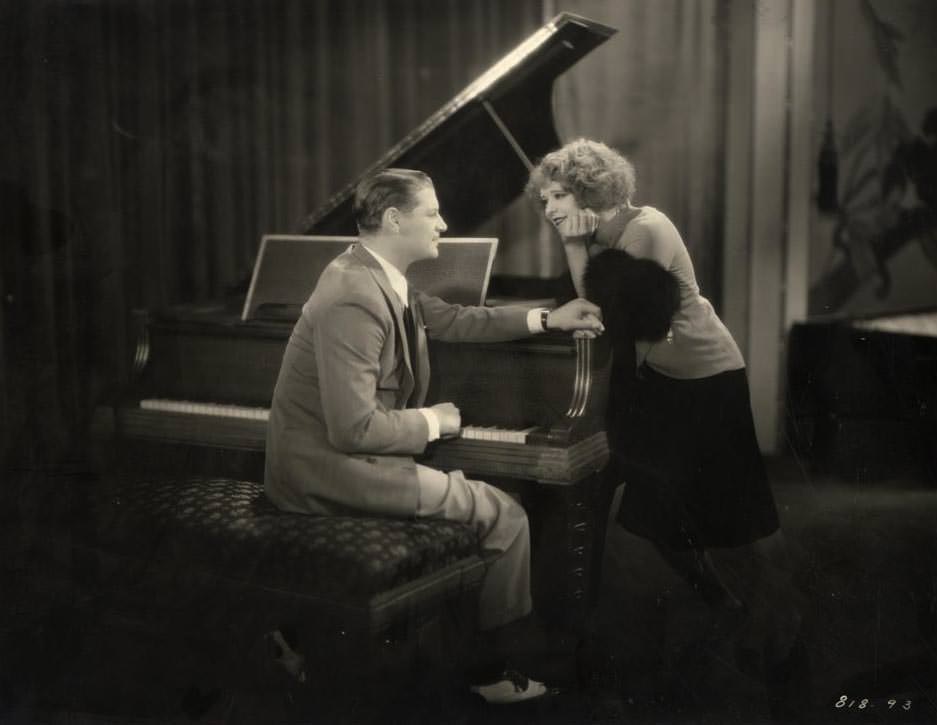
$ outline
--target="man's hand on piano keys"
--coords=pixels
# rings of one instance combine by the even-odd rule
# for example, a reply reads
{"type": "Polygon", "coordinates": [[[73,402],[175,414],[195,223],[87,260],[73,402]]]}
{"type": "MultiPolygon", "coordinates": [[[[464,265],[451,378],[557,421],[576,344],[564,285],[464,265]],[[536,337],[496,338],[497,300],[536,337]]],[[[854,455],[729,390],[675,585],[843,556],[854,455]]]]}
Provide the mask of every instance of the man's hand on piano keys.
{"type": "Polygon", "coordinates": [[[461,428],[461,415],[459,410],[452,402],[438,403],[431,408],[438,418],[440,427],[439,433],[441,438],[458,436],[461,428]]]}
{"type": "Polygon", "coordinates": [[[579,298],[551,311],[548,316],[547,323],[547,328],[573,332],[575,337],[593,338],[604,332],[604,326],[601,321],[602,313],[599,307],[585,299],[579,298]]]}

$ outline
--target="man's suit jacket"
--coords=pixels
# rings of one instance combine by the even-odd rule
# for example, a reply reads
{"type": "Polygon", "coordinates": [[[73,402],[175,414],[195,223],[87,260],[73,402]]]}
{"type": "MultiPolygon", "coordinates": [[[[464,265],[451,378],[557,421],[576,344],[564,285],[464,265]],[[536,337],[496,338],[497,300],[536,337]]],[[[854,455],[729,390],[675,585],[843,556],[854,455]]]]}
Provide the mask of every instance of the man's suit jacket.
{"type": "Polygon", "coordinates": [[[414,516],[419,502],[415,456],[425,451],[429,433],[425,417],[417,410],[424,402],[430,374],[426,335],[446,341],[498,341],[528,336],[527,310],[517,307],[490,308],[458,306],[411,289],[410,302],[416,325],[416,361],[410,361],[403,319],[403,307],[378,261],[358,243],[326,267],[294,328],[286,348],[272,400],[266,443],[265,489],[272,502],[286,510],[309,513],[369,512],[397,516],[414,516]]]}

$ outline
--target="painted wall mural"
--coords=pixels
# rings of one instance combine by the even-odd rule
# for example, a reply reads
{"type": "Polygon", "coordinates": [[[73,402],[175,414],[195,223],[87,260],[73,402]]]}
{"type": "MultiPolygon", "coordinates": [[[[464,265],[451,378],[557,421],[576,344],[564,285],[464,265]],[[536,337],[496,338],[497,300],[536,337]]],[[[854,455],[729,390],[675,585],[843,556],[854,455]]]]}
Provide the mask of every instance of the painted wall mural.
{"type": "Polygon", "coordinates": [[[937,3],[910,1],[886,3],[868,0],[833,0],[818,9],[817,50],[818,54],[817,107],[827,113],[818,142],[816,204],[813,226],[809,308],[812,315],[862,316],[937,307],[937,91],[937,3]]]}

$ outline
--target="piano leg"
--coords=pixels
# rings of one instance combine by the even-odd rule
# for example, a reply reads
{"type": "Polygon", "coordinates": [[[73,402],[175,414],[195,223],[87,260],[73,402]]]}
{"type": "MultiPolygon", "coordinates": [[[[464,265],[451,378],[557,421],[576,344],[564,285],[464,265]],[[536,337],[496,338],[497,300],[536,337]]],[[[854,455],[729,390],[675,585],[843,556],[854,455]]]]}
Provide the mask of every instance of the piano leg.
{"type": "Polygon", "coordinates": [[[531,482],[503,486],[518,493],[530,519],[532,551],[532,592],[535,609],[547,626],[580,634],[587,631],[597,596],[608,510],[601,473],[594,473],[573,484],[561,485],[531,482]]]}
{"type": "Polygon", "coordinates": [[[623,481],[621,474],[617,467],[610,462],[604,469],[595,475],[596,480],[592,486],[592,503],[593,541],[591,565],[593,574],[590,580],[590,588],[589,595],[591,604],[595,606],[601,593],[604,553],[607,535],[608,522],[611,514],[611,509],[616,491],[623,481]]]}

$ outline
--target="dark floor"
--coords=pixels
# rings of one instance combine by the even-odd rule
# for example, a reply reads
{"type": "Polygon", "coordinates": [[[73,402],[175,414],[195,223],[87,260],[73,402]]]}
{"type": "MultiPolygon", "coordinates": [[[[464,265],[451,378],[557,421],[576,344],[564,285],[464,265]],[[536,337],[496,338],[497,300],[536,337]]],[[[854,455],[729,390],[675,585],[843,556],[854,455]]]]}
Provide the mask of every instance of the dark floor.
{"type": "Polygon", "coordinates": [[[937,486],[903,479],[849,483],[808,473],[793,460],[772,461],[772,480],[792,563],[792,578],[756,579],[754,560],[744,551],[717,552],[717,562],[749,605],[750,616],[737,622],[715,617],[664,564],[651,546],[614,525],[609,528],[602,595],[593,620],[595,637],[585,642],[555,636],[529,645],[527,664],[558,688],[556,696],[532,705],[487,708],[452,687],[445,652],[428,640],[423,649],[429,664],[413,671],[409,689],[387,688],[353,675],[327,690],[291,687],[276,667],[235,685],[223,675],[222,654],[187,636],[173,639],[128,612],[98,612],[76,592],[74,555],[67,536],[56,536],[68,514],[75,476],[24,474],[5,480],[5,499],[16,503],[1,513],[0,550],[0,721],[62,723],[442,722],[647,723],[937,723],[937,486]],[[39,480],[58,495],[51,509],[35,493],[39,480]]]}

